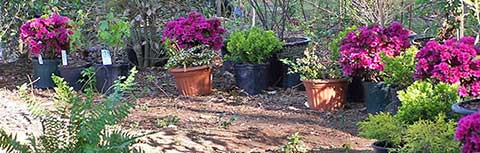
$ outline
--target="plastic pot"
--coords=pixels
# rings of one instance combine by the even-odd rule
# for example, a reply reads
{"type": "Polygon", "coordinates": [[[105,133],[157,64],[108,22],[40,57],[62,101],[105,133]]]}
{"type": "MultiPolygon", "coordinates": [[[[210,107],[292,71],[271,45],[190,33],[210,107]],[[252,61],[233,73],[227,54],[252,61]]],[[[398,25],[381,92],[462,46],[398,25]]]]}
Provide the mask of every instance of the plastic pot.
{"type": "Polygon", "coordinates": [[[270,87],[274,87],[281,86],[282,79],[284,72],[284,65],[279,59],[277,54],[273,54],[272,57],[270,57],[268,61],[269,65],[268,67],[269,71],[268,76],[268,86],[270,87]]]}
{"type": "Polygon", "coordinates": [[[190,96],[207,95],[211,93],[212,91],[212,69],[207,66],[201,66],[197,67],[189,67],[185,69],[183,68],[179,68],[171,69],[169,72],[174,76],[176,83],[176,87],[180,94],[186,96],[190,96]]]}
{"type": "Polygon", "coordinates": [[[80,91],[84,84],[84,83],[79,81],[82,79],[81,72],[90,66],[90,64],[87,64],[85,65],[73,67],[65,67],[61,66],[59,67],[60,75],[69,85],[71,88],[72,86],[75,91],[80,91]]]}
{"type": "Polygon", "coordinates": [[[119,77],[124,76],[128,76],[130,67],[132,67],[128,64],[118,64],[108,65],[96,64],[95,66],[96,72],[95,76],[96,80],[96,87],[99,92],[104,93],[109,93],[112,91],[108,89],[110,89],[114,83],[115,80],[119,79],[119,77]]]}
{"type": "Polygon", "coordinates": [[[363,85],[365,101],[367,108],[367,112],[373,114],[378,114],[376,113],[381,112],[385,111],[386,106],[390,103],[389,94],[389,90],[386,90],[382,85],[382,84],[370,82],[363,82],[362,85],[363,85]]]}
{"type": "Polygon", "coordinates": [[[268,87],[269,69],[268,69],[270,64],[266,63],[268,64],[235,64],[234,67],[234,73],[237,86],[242,89],[247,93],[250,95],[255,95],[261,93],[261,91],[267,88],[268,87]]]}
{"type": "Polygon", "coordinates": [[[39,64],[39,63],[38,59],[33,58],[32,60],[33,66],[34,80],[39,79],[35,82],[34,83],[34,87],[36,88],[45,89],[54,88],[55,86],[54,81],[53,83],[52,76],[53,74],[58,76],[59,74],[58,66],[60,62],[59,60],[55,59],[45,59],[43,60],[43,64],[39,64]]]}
{"type": "Polygon", "coordinates": [[[373,149],[374,152],[377,153],[388,153],[392,151],[393,151],[393,149],[385,146],[386,145],[382,142],[376,141],[378,142],[375,142],[371,145],[373,149]]]}
{"type": "Polygon", "coordinates": [[[388,98],[390,99],[390,103],[388,104],[387,105],[385,109],[386,112],[390,112],[392,114],[396,114],[398,110],[398,109],[401,105],[401,101],[399,99],[397,94],[398,90],[397,88],[390,88],[388,98]]]}
{"type": "Polygon", "coordinates": [[[346,102],[346,94],[348,82],[346,79],[336,79],[334,80],[305,80],[303,81],[305,88],[306,93],[309,107],[312,109],[323,111],[329,111],[338,109],[343,108],[346,102]]]}
{"type": "Polygon", "coordinates": [[[464,115],[468,115],[473,114],[479,112],[480,112],[480,110],[474,110],[463,107],[462,105],[469,103],[478,103],[476,104],[480,103],[480,99],[472,99],[474,100],[470,100],[457,103],[453,104],[451,107],[454,112],[464,115]]]}
{"type": "Polygon", "coordinates": [[[271,68],[272,76],[277,78],[272,78],[277,81],[275,82],[274,86],[278,86],[284,88],[290,88],[300,84],[302,84],[302,82],[299,75],[294,73],[289,75],[288,70],[288,66],[279,61],[279,59],[288,58],[286,59],[293,60],[304,56],[304,52],[311,40],[309,37],[298,36],[300,37],[290,37],[284,38],[285,44],[282,51],[278,53],[274,61],[271,61],[272,65],[271,68]]]}
{"type": "Polygon", "coordinates": [[[347,98],[350,103],[363,103],[364,101],[364,90],[362,82],[362,78],[358,77],[352,77],[351,81],[348,85],[347,98]]]}

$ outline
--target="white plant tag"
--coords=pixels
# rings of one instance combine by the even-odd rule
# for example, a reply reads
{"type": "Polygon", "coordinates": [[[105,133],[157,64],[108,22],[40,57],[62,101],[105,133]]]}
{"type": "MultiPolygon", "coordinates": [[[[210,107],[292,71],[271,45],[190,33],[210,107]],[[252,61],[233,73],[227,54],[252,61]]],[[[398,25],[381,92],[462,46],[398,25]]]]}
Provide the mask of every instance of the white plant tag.
{"type": "Polygon", "coordinates": [[[110,52],[107,50],[101,50],[102,58],[103,65],[111,65],[112,63],[110,52]]]}
{"type": "Polygon", "coordinates": [[[66,66],[67,64],[68,66],[67,58],[68,58],[66,50],[62,50],[61,52],[62,56],[62,65],[66,66]]]}
{"type": "Polygon", "coordinates": [[[42,65],[43,65],[44,62],[43,61],[42,55],[40,54],[39,53],[38,60],[39,64],[42,65]]]}

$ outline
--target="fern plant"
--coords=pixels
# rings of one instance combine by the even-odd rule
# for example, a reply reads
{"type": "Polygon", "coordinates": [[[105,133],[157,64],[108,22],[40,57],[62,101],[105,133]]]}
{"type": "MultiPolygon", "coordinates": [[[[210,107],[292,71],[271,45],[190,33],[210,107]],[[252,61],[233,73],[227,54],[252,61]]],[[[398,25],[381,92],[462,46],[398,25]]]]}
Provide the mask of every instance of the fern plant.
{"type": "MultiPolygon", "coordinates": [[[[56,94],[54,98],[54,109],[43,108],[39,102],[30,97],[25,84],[18,88],[22,98],[26,101],[33,116],[41,121],[43,129],[43,135],[39,137],[33,137],[28,138],[29,143],[23,144],[17,140],[16,136],[0,129],[0,148],[7,150],[7,152],[41,153],[62,152],[88,153],[99,152],[113,153],[128,152],[143,152],[139,149],[130,146],[139,138],[144,135],[133,135],[120,130],[109,130],[107,127],[113,126],[126,117],[133,106],[132,102],[134,98],[125,94],[134,90],[136,69],[134,68],[124,82],[116,81],[114,85],[114,92],[106,98],[99,100],[95,98],[94,85],[93,79],[88,79],[84,91],[83,95],[76,93],[62,78],[55,76],[52,77],[57,86],[55,89],[56,94]]],[[[84,75],[93,75],[93,73],[81,73],[84,75]]],[[[92,78],[92,76],[85,76],[85,78],[92,78]]]]}

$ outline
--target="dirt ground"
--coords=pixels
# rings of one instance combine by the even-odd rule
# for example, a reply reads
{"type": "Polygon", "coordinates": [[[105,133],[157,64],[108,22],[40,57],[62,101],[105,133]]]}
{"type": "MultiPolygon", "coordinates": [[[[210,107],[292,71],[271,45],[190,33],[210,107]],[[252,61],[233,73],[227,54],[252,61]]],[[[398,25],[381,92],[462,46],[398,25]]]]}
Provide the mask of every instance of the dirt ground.
{"type": "MultiPolygon", "coordinates": [[[[349,103],[344,109],[331,112],[321,112],[308,109],[305,105],[306,98],[303,91],[276,89],[270,92],[255,96],[241,96],[242,92],[235,87],[232,75],[217,70],[214,75],[214,92],[211,96],[191,97],[182,97],[176,92],[173,77],[161,69],[152,69],[140,70],[138,77],[137,106],[125,121],[121,123],[121,127],[134,133],[155,132],[143,138],[135,146],[141,147],[147,152],[273,152],[281,145],[287,142],[287,137],[297,132],[302,136],[307,148],[313,152],[371,152],[370,145],[373,141],[359,137],[356,124],[366,116],[365,107],[361,104],[349,103]],[[173,118],[178,118],[178,124],[162,127],[160,121],[168,117],[173,118]]],[[[10,97],[15,93],[15,87],[28,81],[31,74],[31,66],[24,59],[14,63],[0,65],[0,92],[9,91],[10,97]]],[[[51,95],[52,91],[41,91],[46,99],[51,95]]],[[[18,98],[10,98],[11,101],[22,103],[18,98]]],[[[2,123],[0,128],[4,128],[2,123]]]]}

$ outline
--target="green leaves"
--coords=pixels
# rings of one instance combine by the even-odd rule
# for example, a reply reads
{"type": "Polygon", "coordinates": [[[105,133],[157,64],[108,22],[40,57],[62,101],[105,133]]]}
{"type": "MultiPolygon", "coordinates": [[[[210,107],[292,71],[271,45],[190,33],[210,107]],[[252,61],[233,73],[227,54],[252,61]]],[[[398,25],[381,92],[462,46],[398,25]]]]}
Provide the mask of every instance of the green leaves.
{"type": "Polygon", "coordinates": [[[130,36],[130,25],[125,19],[121,18],[116,18],[112,12],[110,12],[107,17],[107,19],[100,22],[98,33],[98,37],[108,45],[112,46],[113,47],[118,47],[122,42],[122,41],[130,36]]]}
{"type": "Polygon", "coordinates": [[[15,139],[17,139],[15,135],[11,134],[7,134],[3,129],[0,129],[0,147],[8,152],[10,152],[19,151],[23,153],[28,153],[30,152],[28,146],[22,145],[15,139]]]}
{"type": "Polygon", "coordinates": [[[318,44],[314,42],[314,44],[308,47],[304,52],[304,58],[297,58],[294,62],[287,59],[281,59],[280,61],[289,66],[289,70],[300,75],[302,80],[328,79],[338,79],[343,77],[342,72],[339,66],[336,61],[333,61],[328,58],[322,58],[316,55],[316,49],[318,44]]]}
{"type": "Polygon", "coordinates": [[[426,81],[417,81],[410,86],[405,90],[398,92],[398,97],[402,104],[398,111],[397,116],[403,121],[410,123],[423,119],[426,120],[435,120],[436,116],[440,113],[445,112],[451,112],[451,105],[455,103],[460,99],[458,95],[458,85],[451,85],[443,83],[434,84],[430,82],[426,81]]]}
{"type": "Polygon", "coordinates": [[[278,51],[282,48],[283,44],[275,35],[273,31],[264,31],[257,27],[253,27],[250,29],[238,32],[235,32],[230,35],[230,39],[227,45],[227,48],[231,55],[226,56],[227,59],[242,63],[251,64],[260,64],[266,62],[266,59],[271,56],[274,52],[278,51]]]}
{"type": "Polygon", "coordinates": [[[402,140],[402,135],[405,127],[404,123],[399,120],[392,115],[388,113],[382,113],[375,115],[369,114],[367,121],[363,121],[358,123],[360,132],[359,135],[372,139],[376,139],[392,146],[399,146],[402,140]]]}
{"type": "MultiPolygon", "coordinates": [[[[207,65],[205,66],[211,67],[215,66],[215,61],[216,59],[221,60],[218,54],[213,50],[211,50],[209,46],[205,45],[201,45],[186,49],[177,50],[173,47],[166,47],[168,48],[168,52],[169,58],[165,66],[166,69],[181,68],[194,67],[207,65]]],[[[168,39],[165,43],[169,43],[168,39]]]]}
{"type": "Polygon", "coordinates": [[[126,118],[133,107],[133,98],[125,97],[125,93],[133,91],[135,84],[135,76],[137,72],[134,67],[124,82],[116,81],[113,88],[114,92],[103,99],[95,97],[93,81],[95,71],[91,68],[81,73],[87,78],[84,95],[80,95],[74,91],[62,78],[55,76],[52,77],[57,86],[55,89],[56,94],[54,98],[55,106],[54,110],[45,109],[38,104],[34,99],[30,98],[27,89],[27,84],[18,88],[22,97],[29,105],[30,111],[38,118],[40,118],[43,129],[43,135],[38,138],[32,137],[28,139],[32,143],[24,145],[16,141],[16,137],[8,134],[4,131],[0,129],[0,147],[9,151],[32,152],[141,152],[141,150],[129,147],[135,140],[143,135],[136,136],[120,131],[108,132],[107,126],[112,126],[116,124],[121,120],[126,118]],[[94,106],[94,100],[96,101],[94,106]]]}
{"type": "Polygon", "coordinates": [[[415,123],[409,126],[407,132],[406,130],[405,139],[406,145],[402,147],[401,152],[424,152],[428,149],[428,152],[437,153],[456,153],[460,152],[460,146],[459,142],[454,140],[454,135],[456,127],[456,122],[451,120],[446,122],[446,118],[445,114],[441,113],[435,118],[437,119],[433,121],[427,120],[422,120],[415,123]]]}
{"type": "Polygon", "coordinates": [[[401,52],[400,56],[392,57],[388,56],[383,53],[381,54],[382,60],[384,63],[384,71],[382,71],[380,75],[381,75],[387,85],[400,89],[404,89],[411,85],[414,81],[413,76],[414,71],[415,73],[415,68],[416,64],[415,61],[415,57],[419,50],[414,46],[412,46],[405,51],[406,52],[401,52]]]}

